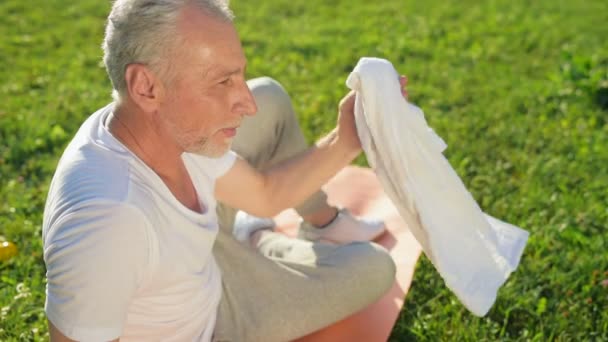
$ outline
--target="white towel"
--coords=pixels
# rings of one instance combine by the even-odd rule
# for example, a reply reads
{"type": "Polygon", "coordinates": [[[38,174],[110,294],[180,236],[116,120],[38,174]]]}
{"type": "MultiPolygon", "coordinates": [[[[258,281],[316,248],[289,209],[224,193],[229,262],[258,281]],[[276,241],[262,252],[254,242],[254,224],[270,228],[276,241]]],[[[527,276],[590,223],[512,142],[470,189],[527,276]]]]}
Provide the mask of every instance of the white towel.
{"type": "Polygon", "coordinates": [[[479,316],[485,315],[494,303],[498,290],[518,265],[529,234],[524,230],[484,214],[442,153],[447,146],[444,142],[427,124],[421,109],[407,102],[400,92],[399,75],[389,61],[375,58],[362,58],[347,80],[347,86],[356,91],[355,116],[357,129],[364,151],[384,190],[392,201],[429,258],[448,286],[471,312],[479,316]]]}

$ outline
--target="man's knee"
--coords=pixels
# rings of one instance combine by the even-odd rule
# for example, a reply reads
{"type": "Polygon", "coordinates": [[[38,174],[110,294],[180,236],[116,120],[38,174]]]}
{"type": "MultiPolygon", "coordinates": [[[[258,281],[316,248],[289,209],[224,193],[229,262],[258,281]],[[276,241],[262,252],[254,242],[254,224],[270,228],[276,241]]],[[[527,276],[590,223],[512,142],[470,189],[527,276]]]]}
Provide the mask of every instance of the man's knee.
{"type": "Polygon", "coordinates": [[[254,95],[265,96],[279,97],[288,96],[287,92],[279,82],[273,78],[265,76],[260,77],[248,80],[247,83],[250,89],[254,94],[254,95]]]}
{"type": "Polygon", "coordinates": [[[358,263],[364,274],[367,275],[367,281],[373,282],[380,292],[383,293],[389,290],[393,285],[395,280],[396,268],[394,261],[386,249],[378,244],[372,243],[363,243],[362,245],[358,263]]]}
{"type": "Polygon", "coordinates": [[[377,244],[368,242],[360,242],[342,246],[348,249],[348,258],[344,269],[351,274],[356,274],[357,281],[370,291],[370,296],[377,297],[382,295],[388,291],[393,285],[395,281],[396,266],[389,253],[381,246],[377,244]]]}
{"type": "Polygon", "coordinates": [[[264,113],[264,115],[293,115],[291,100],[288,94],[282,85],[274,79],[269,77],[261,77],[249,80],[248,79],[247,83],[253,95],[258,107],[258,113],[264,113]]]}

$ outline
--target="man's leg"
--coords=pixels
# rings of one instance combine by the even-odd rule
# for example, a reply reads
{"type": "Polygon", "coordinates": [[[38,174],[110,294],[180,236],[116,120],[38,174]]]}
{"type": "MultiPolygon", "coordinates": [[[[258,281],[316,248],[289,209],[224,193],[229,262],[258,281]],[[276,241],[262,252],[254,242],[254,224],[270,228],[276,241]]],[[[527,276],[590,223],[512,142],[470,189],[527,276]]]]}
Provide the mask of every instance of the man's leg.
{"type": "Polygon", "coordinates": [[[391,288],[395,278],[395,266],[389,254],[379,245],[369,242],[359,242],[342,245],[333,245],[290,238],[279,233],[264,231],[256,249],[237,241],[223,230],[218,236],[213,252],[222,271],[223,289],[214,336],[215,341],[254,341],[280,342],[289,341],[313,332],[340,320],[364,308],[377,300],[391,288]]]}
{"type": "MultiPolygon", "coordinates": [[[[286,341],[312,332],[352,314],[376,300],[393,285],[395,266],[387,252],[381,247],[371,243],[356,243],[339,246],[287,238],[279,233],[263,232],[255,249],[233,239],[234,210],[224,206],[218,209],[220,220],[220,231],[214,247],[214,255],[222,271],[224,292],[219,310],[215,336],[215,340],[244,341],[286,341]]],[[[233,148],[243,157],[256,167],[264,168],[307,149],[304,138],[300,131],[288,96],[278,83],[267,78],[249,81],[259,109],[258,114],[242,125],[233,148]]],[[[326,196],[321,191],[297,209],[303,217],[327,206],[326,196]]]]}

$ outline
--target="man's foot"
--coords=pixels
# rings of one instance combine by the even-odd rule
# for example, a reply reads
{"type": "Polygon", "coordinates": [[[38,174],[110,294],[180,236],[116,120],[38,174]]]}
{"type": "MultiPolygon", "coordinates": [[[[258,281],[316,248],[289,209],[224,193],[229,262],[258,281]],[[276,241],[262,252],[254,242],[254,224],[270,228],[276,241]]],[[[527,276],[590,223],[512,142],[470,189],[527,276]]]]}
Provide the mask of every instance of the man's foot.
{"type": "Polygon", "coordinates": [[[269,218],[262,218],[251,215],[243,211],[238,211],[235,217],[234,225],[233,230],[233,236],[239,241],[247,243],[250,239],[253,234],[257,231],[266,229],[269,230],[273,230],[276,224],[273,219],[269,218]]]}
{"type": "Polygon", "coordinates": [[[304,221],[301,221],[298,234],[299,238],[311,241],[321,241],[342,244],[358,241],[372,241],[381,235],[386,229],[382,220],[356,218],[346,209],[340,209],[336,218],[326,226],[322,228],[316,227],[304,221]]]}

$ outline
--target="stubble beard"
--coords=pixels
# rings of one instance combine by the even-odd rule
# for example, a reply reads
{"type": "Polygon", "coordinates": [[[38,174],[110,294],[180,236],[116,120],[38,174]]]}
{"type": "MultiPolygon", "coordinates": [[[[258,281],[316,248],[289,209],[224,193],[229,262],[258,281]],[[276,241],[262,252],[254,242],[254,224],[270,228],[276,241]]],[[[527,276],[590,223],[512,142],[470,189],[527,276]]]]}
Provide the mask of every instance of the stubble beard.
{"type": "Polygon", "coordinates": [[[207,136],[201,137],[193,141],[193,137],[188,135],[187,133],[178,133],[178,129],[174,123],[168,120],[166,120],[176,140],[177,144],[181,147],[184,152],[190,153],[210,158],[218,158],[224,155],[230,148],[232,144],[219,144],[212,141],[211,137],[207,136]]]}
{"type": "Polygon", "coordinates": [[[218,144],[214,144],[208,137],[204,137],[200,139],[189,148],[185,151],[191,153],[198,155],[211,158],[218,158],[224,155],[230,148],[231,144],[223,145],[218,144]]]}

